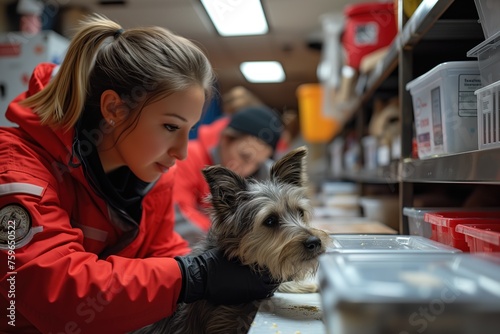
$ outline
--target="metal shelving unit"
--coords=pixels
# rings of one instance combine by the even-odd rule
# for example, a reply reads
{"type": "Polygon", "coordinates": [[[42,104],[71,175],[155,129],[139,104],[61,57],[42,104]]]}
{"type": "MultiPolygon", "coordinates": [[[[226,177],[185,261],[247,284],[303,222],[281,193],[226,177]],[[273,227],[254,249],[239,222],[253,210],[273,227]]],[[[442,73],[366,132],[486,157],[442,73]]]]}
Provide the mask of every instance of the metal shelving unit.
{"type": "MultiPolygon", "coordinates": [[[[485,38],[476,16],[477,12],[470,10],[464,14],[460,12],[464,3],[453,0],[424,0],[407,22],[400,22],[400,31],[388,50],[387,54],[366,79],[366,85],[363,93],[355,104],[359,114],[362,108],[397,69],[399,98],[401,114],[401,160],[372,171],[344,172],[340,177],[362,183],[384,184],[395,184],[399,186],[400,209],[400,234],[408,234],[408,223],[402,213],[402,207],[413,206],[414,192],[414,183],[429,183],[500,184],[500,149],[477,151],[429,158],[424,160],[410,159],[412,152],[413,126],[414,117],[411,94],[406,90],[406,84],[417,76],[418,72],[429,70],[442,61],[466,59],[467,46],[485,38]],[[446,47],[434,47],[438,45],[450,45],[449,51],[446,47]],[[457,12],[461,15],[452,15],[457,12]]],[[[399,9],[402,14],[403,0],[399,1],[399,9]]],[[[468,0],[469,10],[474,0],[468,0]]]]}
{"type": "MultiPolygon", "coordinates": [[[[414,183],[495,183],[499,180],[494,169],[494,160],[499,151],[476,151],[418,160],[407,159],[411,156],[413,129],[413,111],[411,94],[406,90],[406,84],[414,78],[415,67],[420,63],[413,51],[428,41],[441,41],[457,44],[464,40],[482,39],[482,29],[476,19],[447,20],[442,18],[453,4],[454,0],[424,0],[406,25],[401,38],[402,43],[399,55],[399,88],[400,104],[402,112],[402,141],[401,180],[399,185],[400,203],[400,208],[413,206],[414,190],[414,183]]],[[[408,221],[400,212],[400,233],[408,235],[408,221]]],[[[464,57],[466,50],[464,50],[464,55],[452,55],[457,58],[464,57]]],[[[432,57],[432,50],[426,55],[432,57]]],[[[434,54],[444,51],[436,50],[434,54]]],[[[459,5],[458,1],[455,5],[459,5]]],[[[452,58],[448,60],[456,60],[452,58]]]]}

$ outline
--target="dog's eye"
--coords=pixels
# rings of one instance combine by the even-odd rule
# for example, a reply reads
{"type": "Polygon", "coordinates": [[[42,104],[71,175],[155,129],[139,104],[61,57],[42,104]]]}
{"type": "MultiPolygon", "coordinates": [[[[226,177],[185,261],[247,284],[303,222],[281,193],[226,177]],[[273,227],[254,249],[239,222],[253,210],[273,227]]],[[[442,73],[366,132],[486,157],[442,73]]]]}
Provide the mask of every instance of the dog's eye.
{"type": "Polygon", "coordinates": [[[270,216],[268,216],[264,221],[264,225],[268,227],[275,227],[279,225],[279,220],[278,216],[272,215],[270,216]]]}
{"type": "Polygon", "coordinates": [[[300,209],[298,211],[301,218],[304,218],[305,214],[304,210],[300,209]]]}

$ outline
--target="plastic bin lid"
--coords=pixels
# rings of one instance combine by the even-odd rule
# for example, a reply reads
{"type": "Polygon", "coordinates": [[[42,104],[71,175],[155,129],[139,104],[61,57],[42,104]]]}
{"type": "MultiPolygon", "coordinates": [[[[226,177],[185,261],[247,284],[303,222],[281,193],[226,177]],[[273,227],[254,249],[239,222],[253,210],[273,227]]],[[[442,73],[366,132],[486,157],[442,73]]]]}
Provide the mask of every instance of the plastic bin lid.
{"type": "Polygon", "coordinates": [[[475,211],[473,212],[480,211],[498,211],[498,208],[493,207],[489,208],[464,207],[403,207],[403,215],[413,218],[424,219],[425,213],[432,212],[439,212],[443,213],[448,212],[475,211]]]}
{"type": "Polygon", "coordinates": [[[460,67],[468,69],[477,69],[479,75],[479,70],[478,61],[452,61],[448,62],[445,62],[438,65],[433,68],[420,76],[407,83],[406,90],[408,91],[419,85],[426,80],[435,73],[439,71],[450,69],[455,69],[460,67]]]}
{"type": "Polygon", "coordinates": [[[420,208],[406,207],[404,207],[403,210],[403,215],[407,216],[407,217],[423,219],[424,215],[426,211],[420,208]]]}
{"type": "Polygon", "coordinates": [[[413,218],[423,219],[426,212],[437,212],[441,211],[442,212],[448,210],[453,210],[457,208],[447,207],[404,207],[403,210],[403,215],[413,218]]]}
{"type": "Polygon", "coordinates": [[[327,249],[327,252],[347,253],[364,252],[378,252],[382,253],[387,252],[441,252],[456,253],[461,251],[459,250],[423,237],[419,236],[385,235],[332,235],[332,246],[327,249]]]}
{"type": "Polygon", "coordinates": [[[488,38],[472,49],[467,52],[467,57],[479,57],[477,56],[490,48],[495,47],[495,48],[499,46],[500,42],[500,31],[498,31],[498,32],[488,38]]]}
{"type": "Polygon", "coordinates": [[[493,88],[500,85],[500,81],[496,81],[486,86],[480,88],[475,91],[474,92],[475,95],[477,95],[482,93],[486,91],[493,91],[493,88]]]}
{"type": "Polygon", "coordinates": [[[440,300],[444,289],[456,292],[453,305],[457,307],[465,303],[469,305],[481,305],[481,310],[491,309],[500,311],[500,266],[491,261],[470,254],[460,253],[453,254],[447,253],[432,254],[428,253],[413,253],[409,254],[397,253],[386,254],[363,253],[353,253],[335,254],[331,253],[322,255],[319,259],[320,264],[318,273],[323,291],[330,292],[339,301],[365,302],[385,304],[427,302],[435,299],[440,300]]]}
{"type": "Polygon", "coordinates": [[[477,239],[499,246],[500,244],[500,223],[498,224],[460,224],[456,226],[455,230],[460,233],[471,236],[477,239]]]}
{"type": "Polygon", "coordinates": [[[473,223],[477,224],[492,223],[498,221],[500,222],[500,211],[472,211],[440,212],[429,212],[425,213],[424,218],[425,221],[434,225],[449,227],[452,225],[461,224],[473,223]]]}

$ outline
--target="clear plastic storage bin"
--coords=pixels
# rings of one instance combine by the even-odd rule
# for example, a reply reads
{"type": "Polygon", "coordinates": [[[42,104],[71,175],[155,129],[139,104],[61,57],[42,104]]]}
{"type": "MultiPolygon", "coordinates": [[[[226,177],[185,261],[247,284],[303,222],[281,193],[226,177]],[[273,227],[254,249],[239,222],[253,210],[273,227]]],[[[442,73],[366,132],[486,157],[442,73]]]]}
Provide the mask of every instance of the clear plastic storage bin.
{"type": "Polygon", "coordinates": [[[330,253],[321,256],[318,274],[320,285],[323,316],[327,333],[360,334],[415,333],[438,334],[498,334],[500,326],[500,267],[495,263],[470,254],[425,254],[374,254],[366,253],[348,254],[330,253]]]}
{"type": "Polygon", "coordinates": [[[475,57],[478,59],[478,63],[480,74],[482,86],[486,86],[500,80],[500,31],[494,35],[467,52],[467,57],[475,57]]]}
{"type": "Polygon", "coordinates": [[[437,211],[436,208],[430,209],[421,208],[403,207],[403,215],[407,216],[408,220],[409,234],[412,235],[422,236],[430,239],[432,235],[432,231],[430,223],[424,221],[424,216],[426,212],[437,211]]]}
{"type": "Polygon", "coordinates": [[[327,252],[350,253],[377,252],[377,253],[394,252],[410,253],[414,252],[451,253],[456,253],[461,251],[426,238],[418,236],[386,235],[332,235],[332,244],[327,250],[327,252]]]}
{"type": "Polygon", "coordinates": [[[416,131],[416,138],[419,158],[423,158],[438,155],[468,151],[477,149],[477,102],[474,92],[481,87],[480,71],[477,61],[455,61],[440,64],[424,74],[408,83],[406,89],[410,91],[412,97],[416,131]]]}
{"type": "Polygon", "coordinates": [[[475,0],[475,4],[478,12],[479,18],[485,37],[488,38],[496,33],[500,30],[500,20],[498,19],[500,16],[500,1],[496,0],[475,0]]]}

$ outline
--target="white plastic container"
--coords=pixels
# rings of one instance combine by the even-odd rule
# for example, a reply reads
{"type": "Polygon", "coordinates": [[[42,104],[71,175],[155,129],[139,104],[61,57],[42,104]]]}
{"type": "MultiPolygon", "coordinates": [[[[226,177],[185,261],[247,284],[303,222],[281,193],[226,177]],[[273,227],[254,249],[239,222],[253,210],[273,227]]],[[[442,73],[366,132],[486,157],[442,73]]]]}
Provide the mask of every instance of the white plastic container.
{"type": "Polygon", "coordinates": [[[458,61],[443,63],[435,67],[423,75],[409,82],[406,87],[412,96],[418,151],[419,158],[425,158],[435,155],[440,155],[468,151],[477,149],[477,105],[474,91],[481,87],[480,73],[477,61],[458,61]]]}
{"type": "Polygon", "coordinates": [[[500,20],[498,19],[500,15],[500,1],[496,0],[475,0],[475,4],[478,12],[479,18],[485,37],[488,38],[496,33],[500,30],[500,20]]]}
{"type": "Polygon", "coordinates": [[[388,235],[362,235],[331,235],[332,243],[326,252],[337,253],[364,253],[368,252],[375,253],[436,253],[457,253],[462,251],[425,238],[420,236],[388,235]]]}
{"type": "Polygon", "coordinates": [[[500,325],[500,265],[470,254],[458,253],[410,253],[406,254],[396,253],[387,254],[373,253],[328,253],[321,256],[318,273],[320,285],[323,316],[327,333],[358,334],[416,333],[435,334],[498,334],[500,325]]]}
{"type": "Polygon", "coordinates": [[[499,106],[500,98],[500,81],[499,81],[482,88],[476,91],[478,115],[477,121],[478,133],[478,149],[484,149],[499,147],[500,145],[500,104],[499,106]]]}

